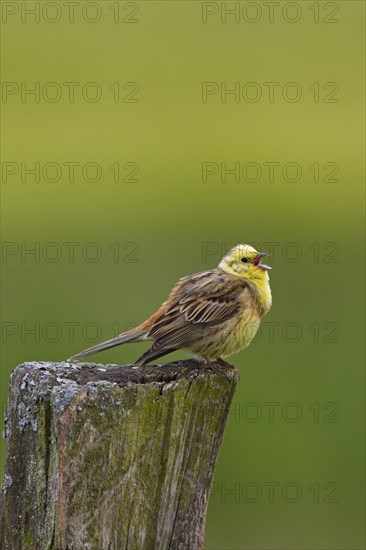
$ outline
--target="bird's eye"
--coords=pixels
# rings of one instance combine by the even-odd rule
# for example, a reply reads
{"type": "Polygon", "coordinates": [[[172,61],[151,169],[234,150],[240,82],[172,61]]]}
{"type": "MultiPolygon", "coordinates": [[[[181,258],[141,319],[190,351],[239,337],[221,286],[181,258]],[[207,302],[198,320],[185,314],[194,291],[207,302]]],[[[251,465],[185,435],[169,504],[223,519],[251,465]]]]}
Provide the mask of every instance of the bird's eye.
{"type": "Polygon", "coordinates": [[[245,257],[241,259],[241,262],[246,263],[248,262],[248,258],[245,258],[245,257]]]}

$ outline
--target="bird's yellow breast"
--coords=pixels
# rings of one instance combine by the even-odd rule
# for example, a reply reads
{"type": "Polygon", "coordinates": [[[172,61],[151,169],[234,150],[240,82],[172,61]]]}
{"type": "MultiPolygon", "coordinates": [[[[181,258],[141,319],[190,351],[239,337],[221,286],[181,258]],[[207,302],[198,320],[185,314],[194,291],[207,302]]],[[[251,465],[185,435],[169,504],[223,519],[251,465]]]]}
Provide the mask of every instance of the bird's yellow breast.
{"type": "Polygon", "coordinates": [[[261,311],[261,315],[267,314],[272,305],[272,296],[268,277],[264,279],[252,280],[252,283],[255,285],[259,292],[259,303],[261,311]]]}
{"type": "Polygon", "coordinates": [[[251,310],[239,317],[234,325],[225,345],[223,346],[222,355],[224,356],[228,356],[241,350],[249,346],[257,332],[260,322],[260,318],[257,312],[253,310],[251,310]]]}
{"type": "Polygon", "coordinates": [[[254,337],[258,329],[260,322],[260,316],[255,308],[248,310],[228,321],[218,329],[215,326],[210,329],[203,341],[196,342],[188,347],[192,351],[206,358],[215,359],[222,357],[227,357],[235,353],[248,346],[254,337]]]}

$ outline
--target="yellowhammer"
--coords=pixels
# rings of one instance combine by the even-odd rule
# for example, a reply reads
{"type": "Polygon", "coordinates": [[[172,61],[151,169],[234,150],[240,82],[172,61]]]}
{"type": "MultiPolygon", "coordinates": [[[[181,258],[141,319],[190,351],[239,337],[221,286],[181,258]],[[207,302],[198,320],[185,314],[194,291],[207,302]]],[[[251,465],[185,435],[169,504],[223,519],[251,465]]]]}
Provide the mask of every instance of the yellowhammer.
{"type": "Polygon", "coordinates": [[[209,364],[214,360],[224,363],[221,358],[226,357],[248,346],[258,330],[260,320],[271,308],[272,300],[268,274],[269,267],[260,262],[265,253],[258,253],[252,246],[240,244],[231,249],[224,257],[217,268],[181,278],[159,310],[139,326],[105,342],[101,343],[71,357],[70,361],[79,360],[99,351],[128,342],[152,341],[154,345],[137,360],[135,364],[145,364],[176,350],[185,349],[202,358],[209,364]]]}

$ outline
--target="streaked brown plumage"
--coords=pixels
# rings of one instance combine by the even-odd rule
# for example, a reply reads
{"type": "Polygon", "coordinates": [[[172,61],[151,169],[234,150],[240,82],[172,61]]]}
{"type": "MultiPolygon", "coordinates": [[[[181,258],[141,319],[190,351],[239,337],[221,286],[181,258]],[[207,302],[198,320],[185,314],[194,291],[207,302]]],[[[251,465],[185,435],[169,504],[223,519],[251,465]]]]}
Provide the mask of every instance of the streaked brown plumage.
{"type": "Polygon", "coordinates": [[[128,342],[153,341],[153,345],[135,363],[146,364],[167,354],[180,349],[186,349],[203,358],[208,362],[227,356],[248,346],[258,329],[261,317],[269,311],[272,301],[267,270],[271,268],[260,263],[261,257],[265,256],[248,245],[237,245],[225,256],[217,268],[185,277],[179,280],[170,295],[157,312],[139,326],[112,339],[92,347],[68,359],[78,360],[105,349],[128,342]]]}

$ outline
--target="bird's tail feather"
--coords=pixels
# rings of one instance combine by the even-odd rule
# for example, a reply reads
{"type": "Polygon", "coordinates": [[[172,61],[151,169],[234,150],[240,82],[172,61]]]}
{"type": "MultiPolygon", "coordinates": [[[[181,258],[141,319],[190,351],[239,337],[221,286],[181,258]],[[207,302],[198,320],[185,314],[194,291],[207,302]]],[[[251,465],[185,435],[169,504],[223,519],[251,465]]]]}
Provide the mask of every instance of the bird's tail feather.
{"type": "Polygon", "coordinates": [[[114,338],[101,343],[87,349],[67,359],[67,361],[77,361],[95,353],[97,353],[103,350],[122,344],[130,342],[135,342],[143,340],[145,335],[144,331],[138,331],[135,329],[124,333],[114,338]]]}
{"type": "Polygon", "coordinates": [[[176,351],[176,348],[172,348],[168,349],[166,348],[158,350],[156,348],[154,351],[153,347],[148,350],[135,361],[135,365],[140,365],[142,366],[148,364],[153,360],[157,359],[163,356],[173,352],[176,351]]]}

